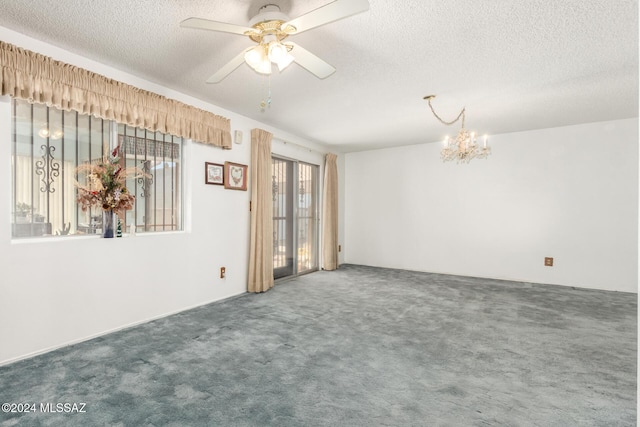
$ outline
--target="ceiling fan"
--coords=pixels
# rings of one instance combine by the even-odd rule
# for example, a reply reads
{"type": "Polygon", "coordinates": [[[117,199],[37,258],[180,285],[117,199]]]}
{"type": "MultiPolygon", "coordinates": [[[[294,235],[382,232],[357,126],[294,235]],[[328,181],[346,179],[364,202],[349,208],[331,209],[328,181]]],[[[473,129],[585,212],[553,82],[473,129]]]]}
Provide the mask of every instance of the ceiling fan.
{"type": "Polygon", "coordinates": [[[201,18],[188,18],[180,23],[181,27],[225,32],[247,36],[253,41],[258,44],[245,49],[208,79],[206,83],[218,83],[245,62],[260,74],[271,74],[274,62],[281,71],[293,62],[295,62],[319,78],[324,79],[335,72],[335,68],[312,53],[291,41],[284,41],[287,37],[369,10],[368,0],[336,0],[296,18],[292,19],[282,13],[277,5],[269,4],[262,7],[257,15],[251,19],[248,26],[244,26],[214,21],[201,18]]]}

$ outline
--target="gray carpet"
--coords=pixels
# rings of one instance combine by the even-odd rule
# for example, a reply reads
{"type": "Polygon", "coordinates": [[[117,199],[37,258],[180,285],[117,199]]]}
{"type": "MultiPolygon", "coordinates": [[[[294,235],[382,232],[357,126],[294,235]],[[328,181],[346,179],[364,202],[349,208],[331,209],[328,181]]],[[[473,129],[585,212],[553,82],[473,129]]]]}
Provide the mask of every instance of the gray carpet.
{"type": "Polygon", "coordinates": [[[280,284],[266,294],[246,294],[0,368],[0,402],[37,403],[35,413],[0,413],[0,425],[133,426],[636,426],[637,295],[412,272],[346,265],[334,272],[319,272],[280,284]],[[82,413],[42,413],[39,403],[87,403],[82,413]]]}

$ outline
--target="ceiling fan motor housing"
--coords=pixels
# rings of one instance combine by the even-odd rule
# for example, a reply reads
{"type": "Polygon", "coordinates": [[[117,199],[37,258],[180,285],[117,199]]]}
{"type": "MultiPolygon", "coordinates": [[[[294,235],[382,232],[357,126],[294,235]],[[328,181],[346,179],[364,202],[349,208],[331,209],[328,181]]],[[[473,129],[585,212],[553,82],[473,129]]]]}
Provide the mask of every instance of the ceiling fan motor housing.
{"type": "Polygon", "coordinates": [[[249,22],[249,26],[253,27],[257,24],[264,22],[273,21],[277,21],[286,22],[290,20],[288,16],[281,12],[279,6],[273,4],[269,4],[261,7],[258,14],[252,18],[249,22]]]}
{"type": "Polygon", "coordinates": [[[283,28],[283,26],[290,18],[281,12],[277,5],[270,4],[262,7],[257,15],[250,20],[249,24],[257,31],[244,33],[256,43],[262,44],[263,40],[267,42],[274,38],[279,42],[287,37],[290,33],[295,32],[295,27],[288,25],[283,28]]]}

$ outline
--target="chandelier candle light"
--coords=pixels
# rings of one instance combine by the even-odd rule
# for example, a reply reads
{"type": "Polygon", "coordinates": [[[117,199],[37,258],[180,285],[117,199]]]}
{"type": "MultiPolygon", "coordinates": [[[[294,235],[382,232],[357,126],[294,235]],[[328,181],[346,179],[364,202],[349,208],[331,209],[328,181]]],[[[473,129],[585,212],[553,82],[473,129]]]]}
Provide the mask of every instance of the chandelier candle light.
{"type": "Polygon", "coordinates": [[[441,152],[441,157],[443,161],[449,161],[456,160],[458,163],[463,162],[469,163],[474,158],[486,158],[491,152],[491,148],[487,146],[488,136],[484,134],[482,147],[479,147],[476,140],[476,133],[467,131],[464,126],[465,122],[465,107],[453,121],[444,121],[434,110],[432,104],[432,100],[436,95],[429,95],[422,98],[427,100],[430,108],[435,117],[442,123],[446,125],[451,125],[462,119],[461,128],[454,141],[448,135],[444,142],[444,146],[441,152]]]}

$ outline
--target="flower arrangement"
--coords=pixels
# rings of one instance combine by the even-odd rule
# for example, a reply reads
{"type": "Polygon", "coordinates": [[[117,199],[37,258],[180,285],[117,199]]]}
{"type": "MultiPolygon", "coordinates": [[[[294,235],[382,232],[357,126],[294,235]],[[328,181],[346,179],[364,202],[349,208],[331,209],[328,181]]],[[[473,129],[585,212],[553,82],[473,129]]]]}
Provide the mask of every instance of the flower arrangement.
{"type": "Polygon", "coordinates": [[[96,163],[89,163],[80,165],[76,169],[79,178],[84,175],[86,184],[76,183],[78,190],[77,200],[84,211],[92,207],[98,207],[106,211],[112,210],[120,216],[124,215],[125,211],[133,208],[135,196],[128,191],[125,184],[127,178],[149,177],[143,171],[136,167],[123,168],[120,164],[119,152],[120,146],[117,146],[108,156],[104,156],[102,160],[96,163]]]}

